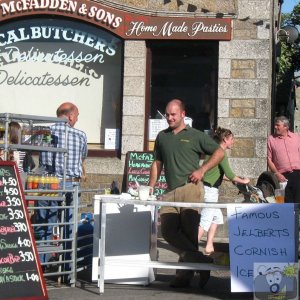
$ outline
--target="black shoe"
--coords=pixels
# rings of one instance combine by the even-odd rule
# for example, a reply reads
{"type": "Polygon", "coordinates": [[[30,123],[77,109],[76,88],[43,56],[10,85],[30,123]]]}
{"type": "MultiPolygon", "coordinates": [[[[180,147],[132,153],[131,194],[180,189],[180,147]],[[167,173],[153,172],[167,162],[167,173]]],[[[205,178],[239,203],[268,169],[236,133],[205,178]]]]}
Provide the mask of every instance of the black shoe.
{"type": "Polygon", "coordinates": [[[202,270],[204,271],[199,271],[200,277],[199,286],[201,289],[204,288],[204,287],[207,283],[210,278],[210,271],[208,270],[202,270]]]}
{"type": "Polygon", "coordinates": [[[198,251],[184,251],[180,256],[182,260],[182,261],[186,262],[199,263],[213,263],[213,259],[211,257],[207,256],[202,253],[198,251]]]}
{"type": "Polygon", "coordinates": [[[170,287],[177,288],[185,288],[190,286],[190,283],[194,275],[194,272],[192,271],[178,270],[176,276],[170,283],[170,287]]]}

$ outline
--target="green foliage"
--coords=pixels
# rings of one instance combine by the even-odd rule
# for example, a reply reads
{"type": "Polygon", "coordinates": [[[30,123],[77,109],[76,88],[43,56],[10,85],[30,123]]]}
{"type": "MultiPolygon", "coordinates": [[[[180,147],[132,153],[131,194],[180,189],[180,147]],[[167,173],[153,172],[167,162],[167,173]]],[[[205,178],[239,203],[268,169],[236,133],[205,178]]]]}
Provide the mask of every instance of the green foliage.
{"type": "MultiPolygon", "coordinates": [[[[285,79],[286,79],[287,75],[299,70],[300,70],[300,61],[299,44],[300,38],[296,42],[292,44],[288,44],[281,41],[281,53],[278,61],[279,65],[279,70],[277,74],[277,85],[282,84],[285,79]]],[[[289,25],[296,26],[299,31],[300,21],[300,3],[294,7],[293,11],[289,14],[282,14],[281,23],[281,27],[289,25]]]]}

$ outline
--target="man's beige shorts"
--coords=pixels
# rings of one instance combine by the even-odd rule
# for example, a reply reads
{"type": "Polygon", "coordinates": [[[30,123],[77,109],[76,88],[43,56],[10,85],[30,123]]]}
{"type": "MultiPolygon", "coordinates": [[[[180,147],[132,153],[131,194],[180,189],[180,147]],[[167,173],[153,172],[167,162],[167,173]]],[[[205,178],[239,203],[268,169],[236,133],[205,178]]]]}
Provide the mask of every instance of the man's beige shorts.
{"type": "MultiPolygon", "coordinates": [[[[197,183],[199,184],[189,183],[181,187],[175,189],[167,193],[162,195],[162,201],[171,202],[182,202],[199,203],[203,202],[204,195],[204,191],[203,184],[202,182],[197,183]]],[[[171,213],[180,213],[180,210],[187,209],[191,209],[195,210],[199,212],[199,208],[186,208],[174,207],[164,206],[160,208],[160,214],[171,213]]]]}

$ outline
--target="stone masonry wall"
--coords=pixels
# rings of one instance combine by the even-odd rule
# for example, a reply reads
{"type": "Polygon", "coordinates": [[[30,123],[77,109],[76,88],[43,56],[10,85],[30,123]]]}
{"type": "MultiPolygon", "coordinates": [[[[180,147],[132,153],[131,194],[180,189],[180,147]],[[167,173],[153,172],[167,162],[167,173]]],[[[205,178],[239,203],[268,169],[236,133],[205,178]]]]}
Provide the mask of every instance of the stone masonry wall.
{"type": "MultiPolygon", "coordinates": [[[[218,102],[218,125],[232,130],[236,138],[235,146],[230,153],[230,159],[231,165],[236,174],[241,176],[250,177],[254,184],[258,176],[267,169],[266,152],[266,141],[270,130],[271,106],[271,76],[272,72],[271,57],[272,52],[270,39],[272,38],[270,18],[271,14],[270,9],[270,1],[266,0],[260,1],[254,1],[238,0],[238,12],[237,19],[233,20],[233,33],[232,40],[228,42],[220,42],[219,55],[219,79],[218,102]]],[[[236,194],[236,190],[231,184],[222,184],[221,193],[225,198],[236,194]]]]}

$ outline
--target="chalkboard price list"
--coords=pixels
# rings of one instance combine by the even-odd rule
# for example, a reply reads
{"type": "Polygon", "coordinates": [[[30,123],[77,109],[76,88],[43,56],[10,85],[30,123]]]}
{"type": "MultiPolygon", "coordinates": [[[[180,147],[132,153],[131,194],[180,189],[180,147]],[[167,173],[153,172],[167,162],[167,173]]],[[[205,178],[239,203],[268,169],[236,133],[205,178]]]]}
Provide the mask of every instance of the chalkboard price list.
{"type": "Polygon", "coordinates": [[[37,261],[38,259],[36,251],[33,245],[33,241],[25,205],[18,175],[15,163],[4,162],[0,162],[0,218],[1,222],[0,231],[0,299],[48,299],[44,283],[41,284],[41,272],[37,261]]]}
{"type": "MultiPolygon", "coordinates": [[[[151,166],[154,159],[154,156],[152,152],[128,152],[127,159],[127,187],[137,189],[137,183],[141,185],[147,185],[149,181],[151,166]]],[[[154,191],[155,196],[163,194],[166,189],[167,189],[167,185],[165,177],[163,171],[157,182],[154,191]]]]}

